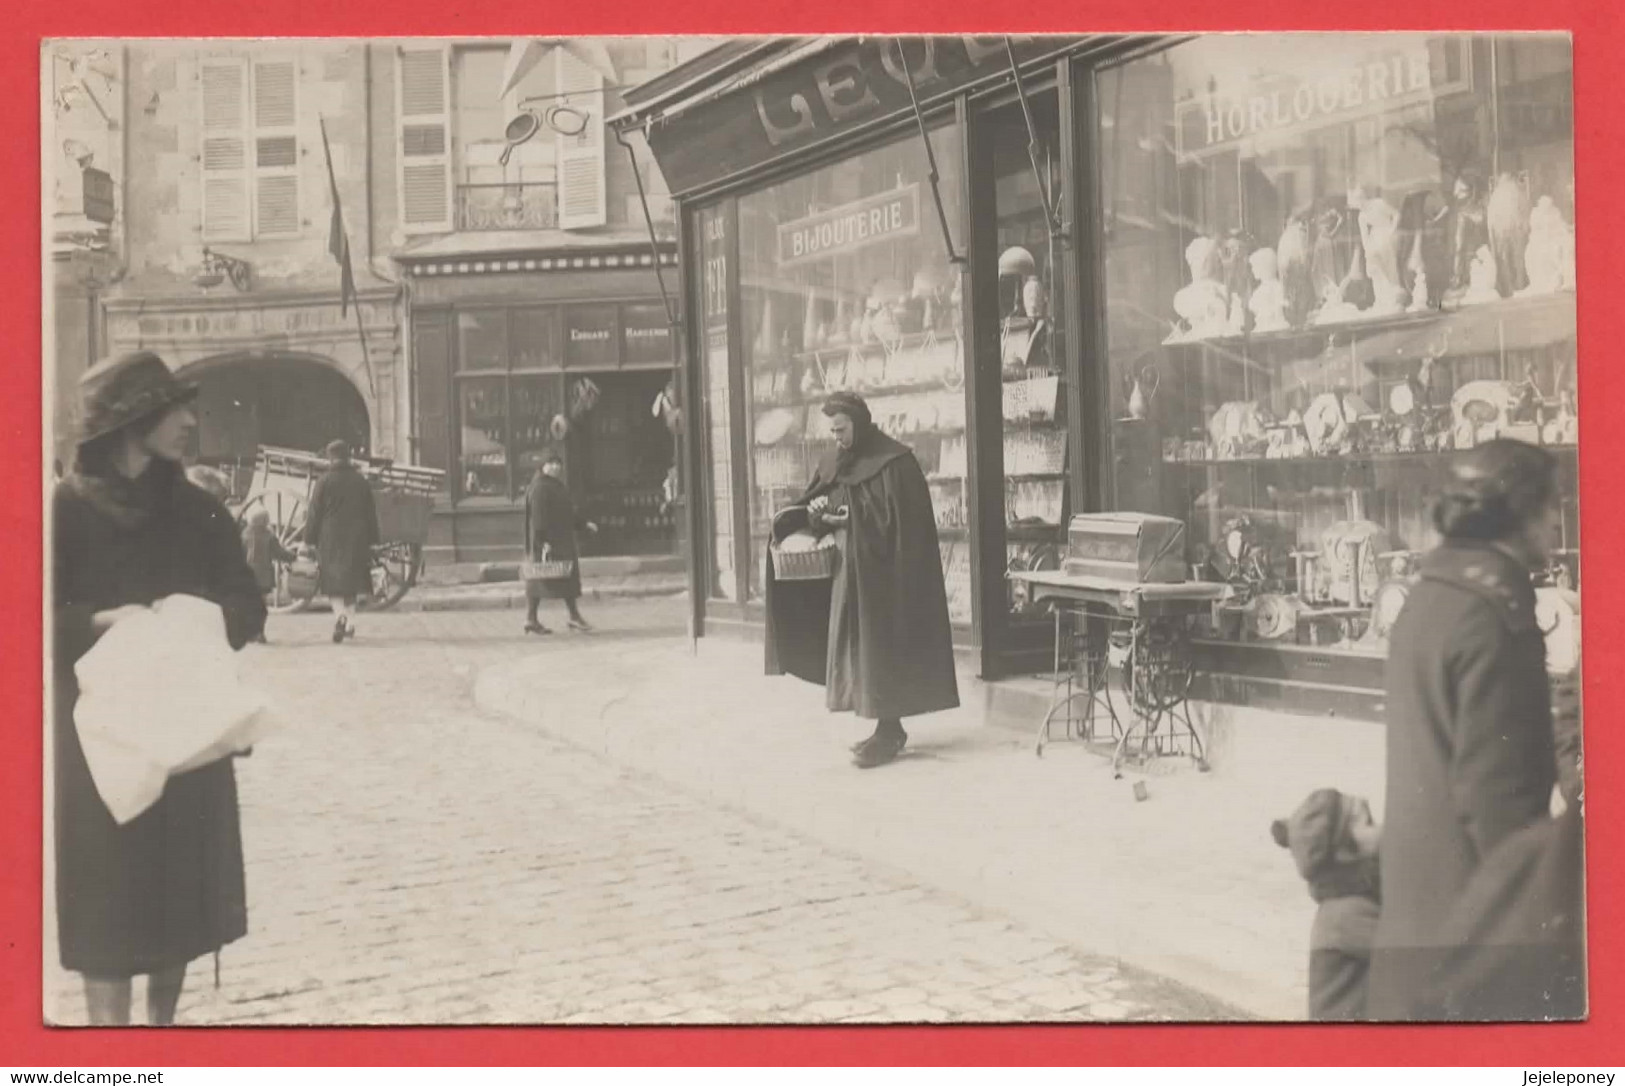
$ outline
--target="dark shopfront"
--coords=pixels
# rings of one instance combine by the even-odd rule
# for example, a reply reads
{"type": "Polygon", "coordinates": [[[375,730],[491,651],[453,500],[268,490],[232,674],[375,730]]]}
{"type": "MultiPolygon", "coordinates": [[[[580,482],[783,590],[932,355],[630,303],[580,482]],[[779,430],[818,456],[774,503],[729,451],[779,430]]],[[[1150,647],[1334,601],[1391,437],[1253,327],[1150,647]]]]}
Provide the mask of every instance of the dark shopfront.
{"type": "Polygon", "coordinates": [[[1145,38],[796,39],[729,45],[629,94],[621,124],[643,130],[683,213],[691,490],[696,617],[711,631],[758,626],[768,520],[801,486],[828,440],[818,405],[835,388],[863,392],[879,424],[914,448],[931,482],[956,639],[986,679],[1040,671],[1050,656],[1050,624],[1006,579],[1009,569],[1055,567],[1073,512],[1133,509],[1185,521],[1192,577],[1230,582],[1236,595],[1193,631],[1210,695],[1229,701],[1377,717],[1387,626],[1404,597],[1409,560],[1431,545],[1426,512],[1449,452],[1502,433],[1550,446],[1566,478],[1565,551],[1545,600],[1567,636],[1577,628],[1578,550],[1571,50],[1565,36],[1274,35],[1145,38]]]}
{"type": "Polygon", "coordinates": [[[582,539],[583,554],[625,556],[677,555],[678,517],[668,503],[667,475],[675,464],[676,445],[663,410],[675,368],[671,331],[655,278],[652,255],[646,245],[584,254],[505,254],[492,258],[401,260],[410,277],[417,462],[447,470],[448,492],[434,519],[429,549],[430,561],[513,561],[523,556],[523,494],[534,471],[549,452],[561,454],[579,510],[601,530],[582,539]]]}

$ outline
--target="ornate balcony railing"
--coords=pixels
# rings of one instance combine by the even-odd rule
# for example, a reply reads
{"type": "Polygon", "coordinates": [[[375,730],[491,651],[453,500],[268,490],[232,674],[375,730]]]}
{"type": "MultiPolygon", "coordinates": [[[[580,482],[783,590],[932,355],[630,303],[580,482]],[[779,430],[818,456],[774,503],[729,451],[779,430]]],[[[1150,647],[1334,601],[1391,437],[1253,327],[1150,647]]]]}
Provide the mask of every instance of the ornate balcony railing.
{"type": "Polygon", "coordinates": [[[556,184],[552,182],[517,182],[505,184],[470,184],[457,186],[457,229],[470,231],[556,228],[558,223],[556,184]]]}

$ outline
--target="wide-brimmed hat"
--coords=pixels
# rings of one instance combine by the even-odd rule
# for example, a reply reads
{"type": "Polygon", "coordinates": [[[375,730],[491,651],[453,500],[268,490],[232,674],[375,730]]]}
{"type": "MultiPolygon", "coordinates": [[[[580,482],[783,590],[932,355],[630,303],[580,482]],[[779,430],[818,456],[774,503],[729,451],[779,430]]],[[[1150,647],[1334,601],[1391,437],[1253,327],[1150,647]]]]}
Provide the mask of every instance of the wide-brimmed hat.
{"type": "Polygon", "coordinates": [[[138,351],[102,360],[86,371],[79,381],[81,412],[79,444],[84,444],[120,430],[133,423],[164,412],[197,396],[198,385],[177,380],[160,356],[148,351],[138,351]]]}

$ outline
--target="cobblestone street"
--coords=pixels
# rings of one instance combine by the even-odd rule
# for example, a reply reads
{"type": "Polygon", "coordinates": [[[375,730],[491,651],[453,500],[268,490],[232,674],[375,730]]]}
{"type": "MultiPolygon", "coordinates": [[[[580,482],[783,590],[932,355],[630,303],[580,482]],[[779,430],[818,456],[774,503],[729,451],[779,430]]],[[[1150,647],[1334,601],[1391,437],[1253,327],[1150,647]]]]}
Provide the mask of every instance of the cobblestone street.
{"type": "MultiPolygon", "coordinates": [[[[581,634],[521,639],[519,611],[364,614],[358,640],[336,648],[326,614],[273,618],[270,644],[246,651],[244,677],[276,694],[284,728],[238,765],[248,867],[250,934],[223,952],[218,990],[209,960],[194,963],[179,1014],[184,1024],[588,1022],[683,1023],[1197,1019],[1235,1016],[1235,1011],[1180,985],[1079,952],[1016,921],[915,881],[895,868],[844,853],[475,708],[471,689],[481,667],[555,653],[563,667],[583,649],[581,634]]],[[[604,602],[590,613],[600,628],[586,652],[612,654],[652,635],[680,636],[683,601],[604,602]]],[[[48,933],[46,1015],[57,1023],[82,1022],[77,980],[58,969],[48,933]]]]}

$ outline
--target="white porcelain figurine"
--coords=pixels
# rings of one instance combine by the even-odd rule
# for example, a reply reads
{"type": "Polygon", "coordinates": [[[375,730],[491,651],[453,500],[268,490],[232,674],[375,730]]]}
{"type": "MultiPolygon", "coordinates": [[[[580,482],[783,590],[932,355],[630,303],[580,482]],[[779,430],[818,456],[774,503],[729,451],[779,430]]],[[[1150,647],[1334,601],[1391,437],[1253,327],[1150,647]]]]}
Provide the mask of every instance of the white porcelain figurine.
{"type": "Polygon", "coordinates": [[[1204,339],[1227,334],[1230,312],[1228,293],[1219,277],[1220,271],[1216,243],[1206,236],[1193,239],[1185,253],[1192,281],[1177,292],[1174,298],[1174,307],[1181,320],[1181,326],[1164,341],[1171,343],[1204,339]]]}
{"type": "Polygon", "coordinates": [[[1530,213],[1530,233],[1525,255],[1528,284],[1520,294],[1539,295],[1555,293],[1572,285],[1570,277],[1573,260],[1573,232],[1550,196],[1542,196],[1530,213]]]}
{"type": "Polygon", "coordinates": [[[1253,331],[1260,333],[1283,331],[1290,327],[1285,311],[1285,291],[1278,274],[1278,259],[1276,251],[1268,248],[1262,248],[1253,252],[1250,257],[1251,270],[1259,285],[1253,290],[1249,303],[1254,323],[1253,331]]]}
{"type": "Polygon", "coordinates": [[[1483,304],[1499,301],[1501,296],[1497,288],[1497,262],[1488,245],[1479,248],[1472,260],[1469,271],[1469,288],[1460,303],[1465,306],[1483,304]]]}
{"type": "Polygon", "coordinates": [[[1399,268],[1398,236],[1399,211],[1381,197],[1375,197],[1364,202],[1360,209],[1359,225],[1362,242],[1365,250],[1367,272],[1371,280],[1375,301],[1366,314],[1373,316],[1391,315],[1403,312],[1410,299],[1403,286],[1399,268]]]}

